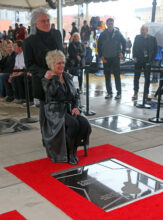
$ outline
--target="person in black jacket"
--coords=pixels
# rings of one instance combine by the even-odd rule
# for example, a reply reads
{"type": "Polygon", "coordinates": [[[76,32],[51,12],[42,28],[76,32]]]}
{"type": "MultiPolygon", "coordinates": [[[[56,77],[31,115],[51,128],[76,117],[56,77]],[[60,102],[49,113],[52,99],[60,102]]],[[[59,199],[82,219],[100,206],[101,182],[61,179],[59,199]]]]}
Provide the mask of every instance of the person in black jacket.
{"type": "MultiPolygon", "coordinates": [[[[61,34],[59,30],[51,29],[50,28],[50,17],[46,10],[42,8],[37,8],[39,9],[34,10],[31,15],[31,23],[30,36],[25,39],[24,42],[23,48],[25,64],[28,72],[32,74],[33,93],[33,97],[39,99],[40,101],[40,125],[42,125],[44,118],[45,115],[44,110],[44,103],[45,99],[44,98],[44,91],[43,91],[41,79],[46,75],[51,74],[51,72],[48,67],[46,63],[45,57],[48,51],[57,49],[62,50],[63,50],[62,43],[62,38],[61,34]]],[[[47,154],[49,153],[47,147],[47,154]]]]}
{"type": "Polygon", "coordinates": [[[76,32],[72,35],[68,49],[69,58],[68,59],[68,67],[70,71],[70,74],[79,76],[78,77],[79,87],[80,92],[82,90],[83,76],[83,70],[79,69],[85,65],[85,59],[86,51],[84,45],[81,43],[80,34],[76,32]]]}
{"type": "Polygon", "coordinates": [[[108,18],[106,22],[107,28],[101,33],[99,38],[98,41],[98,53],[101,58],[102,62],[103,60],[105,79],[106,86],[107,92],[107,96],[106,94],[105,99],[108,99],[112,97],[111,72],[112,73],[113,72],[115,78],[115,82],[117,93],[117,94],[114,99],[120,99],[121,97],[121,88],[120,69],[120,59],[122,59],[125,53],[126,43],[126,41],[123,36],[117,28],[114,28],[114,21],[112,18],[108,18]]]}
{"type": "Polygon", "coordinates": [[[91,31],[88,25],[86,20],[84,20],[83,25],[80,32],[81,39],[84,44],[85,41],[89,42],[90,40],[91,31]]]}
{"type": "Polygon", "coordinates": [[[136,100],[138,97],[139,85],[139,81],[140,75],[142,70],[144,70],[145,82],[145,95],[147,100],[148,98],[150,82],[150,76],[151,64],[155,57],[157,53],[157,42],[155,37],[148,35],[148,26],[147,28],[144,24],[141,28],[141,34],[136,36],[134,41],[133,50],[133,56],[135,64],[134,84],[134,94],[132,98],[134,100],[136,100]]]}
{"type": "MultiPolygon", "coordinates": [[[[78,32],[79,32],[77,26],[76,28],[76,23],[74,22],[72,22],[71,26],[72,24],[72,28],[70,34],[72,38],[73,33],[78,32]]],[[[71,39],[71,38],[70,38],[70,39],[71,39]]]]}
{"type": "Polygon", "coordinates": [[[91,128],[89,123],[87,119],[80,114],[79,105],[79,96],[76,89],[73,84],[72,76],[64,71],[65,63],[65,57],[62,51],[56,50],[47,52],[46,61],[48,66],[51,71],[50,73],[46,73],[42,81],[43,87],[45,94],[46,103],[44,107],[45,107],[45,116],[44,121],[42,127],[43,135],[43,139],[49,153],[49,156],[52,162],[67,162],[71,164],[76,165],[78,161],[77,154],[76,156],[77,147],[83,143],[88,144],[89,140],[89,136],[91,132],[91,128]]]}
{"type": "Polygon", "coordinates": [[[7,47],[8,55],[0,62],[1,68],[0,79],[0,83],[2,87],[2,93],[0,95],[4,97],[6,96],[5,101],[10,102],[12,102],[14,99],[13,91],[12,87],[10,83],[8,83],[9,76],[13,71],[13,70],[15,63],[16,52],[14,50],[12,41],[7,43],[7,47]]]}

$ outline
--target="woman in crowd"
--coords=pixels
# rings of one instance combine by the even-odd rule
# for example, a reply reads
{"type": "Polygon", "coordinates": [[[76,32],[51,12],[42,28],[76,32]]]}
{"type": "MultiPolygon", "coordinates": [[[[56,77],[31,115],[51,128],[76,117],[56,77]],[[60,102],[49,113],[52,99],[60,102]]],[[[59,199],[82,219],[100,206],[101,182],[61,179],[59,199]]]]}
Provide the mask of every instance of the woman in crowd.
{"type": "Polygon", "coordinates": [[[79,76],[78,77],[79,87],[80,92],[82,90],[83,74],[83,70],[81,70],[79,69],[85,65],[85,59],[86,51],[84,45],[81,43],[80,34],[76,32],[72,35],[68,49],[69,58],[68,59],[68,67],[70,70],[70,74],[79,76]]]}
{"type": "Polygon", "coordinates": [[[42,125],[42,134],[43,140],[49,156],[52,162],[67,162],[71,164],[76,165],[78,161],[76,153],[78,146],[83,145],[83,143],[88,144],[89,140],[89,136],[91,132],[91,128],[89,123],[87,119],[81,115],[80,111],[78,108],[78,95],[77,91],[74,86],[72,80],[72,76],[64,71],[65,63],[65,56],[62,51],[57,50],[53,50],[48,52],[46,56],[46,62],[50,70],[46,72],[45,76],[42,80],[42,83],[45,95],[45,103],[44,107],[45,113],[45,117],[44,121],[42,125]]]}

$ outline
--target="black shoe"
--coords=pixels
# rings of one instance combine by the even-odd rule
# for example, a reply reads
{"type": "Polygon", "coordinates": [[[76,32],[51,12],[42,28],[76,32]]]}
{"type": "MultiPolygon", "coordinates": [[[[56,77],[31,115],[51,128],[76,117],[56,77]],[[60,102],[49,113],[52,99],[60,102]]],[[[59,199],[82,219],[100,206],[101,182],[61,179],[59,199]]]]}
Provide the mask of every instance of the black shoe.
{"type": "Polygon", "coordinates": [[[133,94],[132,99],[133,101],[138,99],[138,94],[136,93],[134,93],[134,96],[133,94]]]}
{"type": "Polygon", "coordinates": [[[109,99],[112,98],[112,94],[107,94],[105,97],[105,99],[109,99]]]}
{"type": "Polygon", "coordinates": [[[68,163],[72,165],[77,165],[77,162],[73,154],[69,154],[69,158],[68,163]]]}
{"type": "Polygon", "coordinates": [[[115,99],[121,99],[121,94],[117,94],[115,97],[115,99]]]}
{"type": "Polygon", "coordinates": [[[7,96],[5,100],[7,102],[12,102],[14,99],[14,97],[7,96]]]}

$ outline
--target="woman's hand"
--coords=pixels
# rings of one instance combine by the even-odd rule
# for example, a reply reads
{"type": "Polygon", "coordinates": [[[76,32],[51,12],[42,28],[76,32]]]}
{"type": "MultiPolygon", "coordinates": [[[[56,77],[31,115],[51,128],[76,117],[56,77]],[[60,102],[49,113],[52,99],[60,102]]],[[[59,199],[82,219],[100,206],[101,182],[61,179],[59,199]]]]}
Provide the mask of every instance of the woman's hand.
{"type": "Polygon", "coordinates": [[[48,79],[51,79],[53,75],[57,75],[52,71],[48,70],[45,74],[44,77],[48,79]]]}
{"type": "Polygon", "coordinates": [[[73,108],[72,111],[72,115],[79,115],[80,113],[78,108],[73,108]]]}

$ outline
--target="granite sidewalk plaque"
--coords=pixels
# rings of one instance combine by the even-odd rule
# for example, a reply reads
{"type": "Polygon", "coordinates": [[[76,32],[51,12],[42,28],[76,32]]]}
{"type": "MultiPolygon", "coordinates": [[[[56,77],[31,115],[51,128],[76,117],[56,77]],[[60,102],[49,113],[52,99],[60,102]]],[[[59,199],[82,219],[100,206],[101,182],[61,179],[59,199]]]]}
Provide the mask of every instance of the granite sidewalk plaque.
{"type": "Polygon", "coordinates": [[[163,181],[155,177],[141,171],[118,160],[113,158],[109,158],[109,159],[99,162],[79,167],[53,173],[51,175],[58,180],[82,196],[106,211],[109,211],[116,208],[127,204],[134,201],[154,194],[163,191],[163,181]]]}
{"type": "Polygon", "coordinates": [[[151,127],[157,126],[156,124],[146,121],[139,119],[134,118],[124,115],[118,114],[116,115],[111,115],[103,117],[93,118],[95,119],[90,119],[89,122],[93,125],[97,127],[102,128],[106,130],[108,130],[116,133],[121,134],[134,131],[143,129],[151,127]]]}

